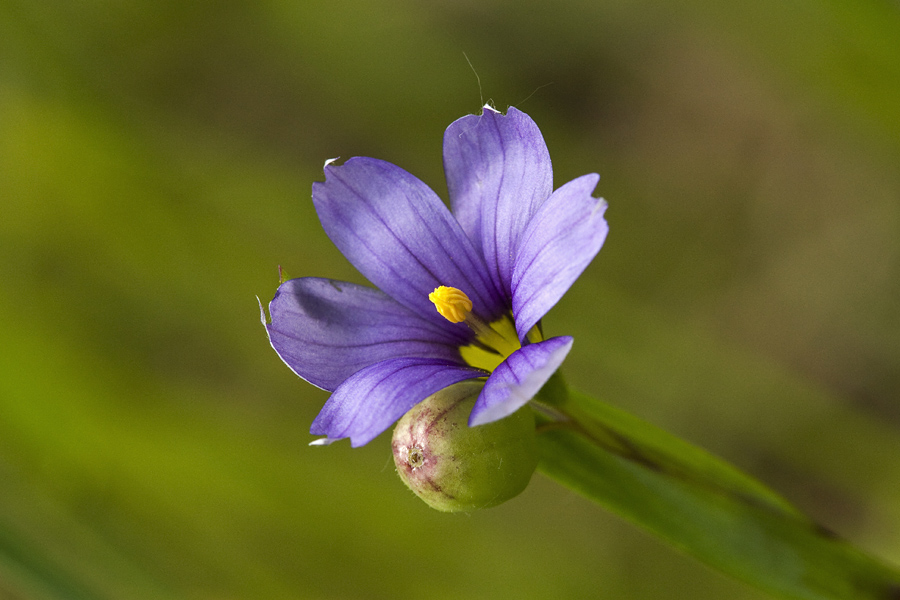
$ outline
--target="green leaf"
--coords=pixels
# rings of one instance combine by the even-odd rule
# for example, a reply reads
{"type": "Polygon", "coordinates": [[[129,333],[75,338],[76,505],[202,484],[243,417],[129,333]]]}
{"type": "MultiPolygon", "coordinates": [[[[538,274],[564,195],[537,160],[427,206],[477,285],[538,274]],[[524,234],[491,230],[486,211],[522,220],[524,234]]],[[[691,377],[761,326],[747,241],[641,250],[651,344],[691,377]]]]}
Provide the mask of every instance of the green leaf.
{"type": "Polygon", "coordinates": [[[900,573],[859,551],[809,519],[761,483],[706,452],[617,409],[569,389],[557,376],[542,390],[539,399],[549,417],[539,424],[540,469],[543,473],[661,537],[710,566],[780,597],[803,599],[897,600],[900,596],[900,573]]]}

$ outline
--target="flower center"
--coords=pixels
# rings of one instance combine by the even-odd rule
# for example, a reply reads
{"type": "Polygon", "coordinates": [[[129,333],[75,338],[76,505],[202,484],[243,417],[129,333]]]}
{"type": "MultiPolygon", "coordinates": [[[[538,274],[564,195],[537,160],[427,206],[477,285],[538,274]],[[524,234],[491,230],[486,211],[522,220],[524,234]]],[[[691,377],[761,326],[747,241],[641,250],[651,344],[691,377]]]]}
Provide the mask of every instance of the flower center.
{"type": "Polygon", "coordinates": [[[461,355],[468,364],[491,371],[510,355],[521,347],[512,319],[507,315],[494,322],[489,324],[472,312],[473,303],[463,291],[449,286],[440,286],[428,295],[437,311],[452,323],[465,323],[477,336],[472,344],[460,348],[461,355]]]}

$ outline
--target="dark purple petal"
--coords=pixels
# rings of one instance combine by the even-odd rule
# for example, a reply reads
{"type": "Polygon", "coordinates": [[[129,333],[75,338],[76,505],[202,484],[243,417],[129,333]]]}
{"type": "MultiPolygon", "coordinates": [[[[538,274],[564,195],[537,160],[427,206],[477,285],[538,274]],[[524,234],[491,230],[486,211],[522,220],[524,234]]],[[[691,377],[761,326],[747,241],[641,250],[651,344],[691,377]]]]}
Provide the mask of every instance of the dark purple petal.
{"type": "Polygon", "coordinates": [[[508,303],[511,295],[510,283],[515,255],[520,239],[532,216],[552,192],[552,169],[548,151],[538,127],[525,113],[511,107],[505,115],[485,106],[481,115],[470,115],[453,122],[445,132],[443,158],[452,210],[468,236],[482,253],[493,281],[504,293],[508,303]]]}
{"type": "Polygon", "coordinates": [[[384,431],[416,404],[432,394],[456,382],[486,376],[486,371],[460,366],[449,361],[420,358],[393,358],[374,364],[356,373],[339,386],[326,403],[310,428],[313,435],[326,435],[329,441],[350,437],[353,448],[364,445],[384,431]]]}
{"type": "Polygon", "coordinates": [[[541,388],[562,363],[572,346],[573,338],[566,336],[562,336],[527,345],[516,351],[497,367],[488,379],[470,415],[469,426],[476,426],[496,421],[513,413],[529,401],[541,388]]]}
{"type": "Polygon", "coordinates": [[[338,248],[362,274],[392,298],[418,314],[444,328],[466,329],[464,325],[452,325],[437,313],[427,295],[440,285],[458,287],[472,299],[477,314],[492,320],[504,311],[504,302],[487,275],[483,262],[456,221],[435,193],[417,178],[390,163],[369,158],[352,158],[342,165],[328,164],[325,168],[326,181],[313,183],[313,200],[324,229],[338,248]]]}
{"type": "Polygon", "coordinates": [[[296,374],[316,386],[332,391],[355,372],[374,363],[390,358],[409,356],[436,358],[462,363],[457,347],[472,335],[461,338],[446,328],[439,327],[413,313],[378,290],[349,283],[317,278],[302,278],[288,281],[281,285],[269,306],[271,321],[266,326],[271,344],[282,359],[296,374]]]}
{"type": "Polygon", "coordinates": [[[601,248],[608,234],[608,226],[604,216],[606,201],[590,196],[600,178],[595,173],[577,178],[558,189],[534,216],[522,238],[512,278],[512,304],[518,336],[523,340],[529,330],[554,306],[584,270],[601,248]]]}

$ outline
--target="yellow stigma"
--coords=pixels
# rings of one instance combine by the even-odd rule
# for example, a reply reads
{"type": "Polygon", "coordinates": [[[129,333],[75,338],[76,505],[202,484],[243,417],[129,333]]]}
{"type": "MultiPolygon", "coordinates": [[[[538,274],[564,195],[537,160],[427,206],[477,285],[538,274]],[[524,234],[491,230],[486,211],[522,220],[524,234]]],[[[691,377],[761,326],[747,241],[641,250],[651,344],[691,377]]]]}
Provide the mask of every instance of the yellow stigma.
{"type": "Polygon", "coordinates": [[[465,293],[456,288],[445,286],[440,286],[428,295],[430,301],[434,304],[438,312],[445,318],[452,323],[459,323],[465,321],[471,311],[473,306],[472,302],[465,293]]]}

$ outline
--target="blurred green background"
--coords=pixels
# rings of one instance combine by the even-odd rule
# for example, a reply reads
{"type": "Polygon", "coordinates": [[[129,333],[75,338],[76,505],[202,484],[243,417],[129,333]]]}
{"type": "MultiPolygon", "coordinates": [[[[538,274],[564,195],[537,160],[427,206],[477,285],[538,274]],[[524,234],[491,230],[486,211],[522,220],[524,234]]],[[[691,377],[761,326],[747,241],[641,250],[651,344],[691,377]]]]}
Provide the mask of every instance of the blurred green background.
{"type": "Polygon", "coordinates": [[[554,163],[556,186],[586,172],[599,172],[612,232],[601,254],[545,322],[547,332],[577,336],[565,371],[571,383],[718,453],[771,485],[812,516],[867,550],[900,564],[900,4],[887,0],[764,0],[752,3],[609,1],[372,0],[220,2],[6,0],[0,4],[0,598],[270,598],[625,598],[760,599],[763,594],[724,578],[539,475],[522,496],[498,508],[467,515],[440,515],[413,497],[395,476],[386,435],[362,449],[309,447],[308,427],[327,395],[296,379],[267,344],[255,297],[272,299],[279,264],[290,274],[361,280],[320,230],[309,196],[325,158],[363,155],[392,160],[446,195],[441,165],[441,135],[451,120],[478,111],[483,100],[464,51],[480,77],[484,101],[526,110],[543,129],[554,163]]]}

